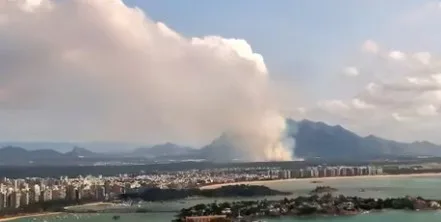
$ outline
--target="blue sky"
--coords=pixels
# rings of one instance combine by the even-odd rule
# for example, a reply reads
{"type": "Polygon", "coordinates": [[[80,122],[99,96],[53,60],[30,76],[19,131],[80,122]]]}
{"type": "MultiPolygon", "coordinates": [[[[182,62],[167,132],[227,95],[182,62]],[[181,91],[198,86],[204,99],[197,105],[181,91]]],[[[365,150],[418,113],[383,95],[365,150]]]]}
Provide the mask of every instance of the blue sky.
{"type": "Polygon", "coordinates": [[[140,7],[154,20],[161,21],[177,31],[187,36],[219,35],[225,37],[244,38],[252,45],[253,49],[263,55],[272,74],[299,84],[306,85],[309,93],[317,94],[317,98],[336,95],[338,90],[332,90],[332,94],[327,90],[319,90],[327,87],[331,81],[335,81],[333,77],[341,72],[342,67],[360,47],[362,43],[368,39],[374,39],[379,42],[383,42],[392,47],[396,46],[401,48],[407,44],[396,39],[397,31],[391,31],[391,26],[399,19],[427,2],[419,0],[377,0],[363,1],[341,0],[326,1],[318,0],[280,0],[276,1],[258,0],[193,1],[157,0],[158,1],[126,0],[127,5],[140,7]]]}
{"type": "Polygon", "coordinates": [[[362,135],[374,134],[393,139],[402,140],[416,139],[436,141],[441,143],[434,131],[441,125],[438,118],[441,113],[441,90],[423,89],[421,84],[441,85],[441,61],[439,56],[441,52],[441,3],[437,0],[312,0],[280,0],[274,1],[260,0],[187,1],[165,0],[124,0],[128,5],[141,7],[151,19],[163,22],[176,31],[186,36],[218,35],[228,38],[242,38],[249,42],[255,51],[262,54],[273,78],[282,80],[294,89],[291,93],[305,101],[297,102],[289,98],[286,103],[301,107],[297,118],[308,118],[342,125],[362,135]],[[363,46],[370,41],[378,48],[378,52],[371,54],[362,51],[363,46]],[[342,71],[350,66],[359,71],[351,78],[342,71]],[[422,55],[428,55],[429,61],[425,61],[422,55]],[[392,55],[402,55],[401,60],[392,55]]]}

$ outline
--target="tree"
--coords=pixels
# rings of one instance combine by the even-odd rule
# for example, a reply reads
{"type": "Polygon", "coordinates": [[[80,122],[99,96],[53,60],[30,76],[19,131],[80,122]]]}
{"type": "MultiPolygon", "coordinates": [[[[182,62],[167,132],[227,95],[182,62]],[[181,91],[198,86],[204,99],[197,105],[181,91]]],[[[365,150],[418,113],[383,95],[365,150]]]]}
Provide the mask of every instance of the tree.
{"type": "Polygon", "coordinates": [[[208,207],[204,204],[198,204],[194,206],[194,209],[198,211],[201,211],[207,208],[208,207]]]}

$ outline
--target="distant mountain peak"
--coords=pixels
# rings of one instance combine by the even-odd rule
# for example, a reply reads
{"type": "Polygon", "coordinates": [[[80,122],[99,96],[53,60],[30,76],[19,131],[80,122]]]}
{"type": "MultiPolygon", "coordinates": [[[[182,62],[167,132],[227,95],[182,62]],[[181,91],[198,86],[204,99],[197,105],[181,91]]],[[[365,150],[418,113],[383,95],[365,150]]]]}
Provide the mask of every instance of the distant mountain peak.
{"type": "Polygon", "coordinates": [[[79,146],[74,146],[72,150],[69,152],[65,153],[65,155],[75,157],[88,157],[97,156],[97,154],[91,151],[86,149],[87,148],[77,147],[79,146]]]}

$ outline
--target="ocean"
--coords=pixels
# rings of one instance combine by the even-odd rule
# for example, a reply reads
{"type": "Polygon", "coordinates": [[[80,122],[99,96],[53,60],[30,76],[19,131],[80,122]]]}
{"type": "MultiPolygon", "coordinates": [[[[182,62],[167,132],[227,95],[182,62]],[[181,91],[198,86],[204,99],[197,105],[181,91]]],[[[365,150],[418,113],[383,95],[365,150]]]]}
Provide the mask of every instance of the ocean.
{"type": "MultiPolygon", "coordinates": [[[[300,195],[305,195],[317,185],[325,185],[337,188],[339,193],[346,195],[369,197],[396,197],[408,195],[415,196],[420,196],[426,198],[437,198],[441,199],[441,177],[428,176],[411,178],[405,177],[383,178],[348,178],[325,180],[319,184],[314,184],[307,181],[284,181],[269,183],[265,184],[272,188],[280,190],[293,192],[293,197],[300,195]]],[[[332,216],[309,218],[296,218],[290,217],[265,219],[266,221],[281,222],[289,221],[340,222],[362,222],[381,221],[396,222],[437,221],[441,221],[441,211],[422,211],[418,212],[400,211],[385,211],[353,216],[344,216],[336,217],[332,216]]],[[[25,218],[12,221],[15,222],[22,222],[29,221],[40,222],[44,221],[51,222],[67,222],[80,221],[89,222],[112,221],[113,214],[71,214],[67,215],[62,215],[34,218],[25,218]]],[[[220,199],[198,198],[179,201],[159,203],[146,203],[140,207],[155,210],[177,210],[199,203],[204,203],[238,200],[225,198],[220,199]]],[[[165,221],[170,222],[176,213],[150,213],[144,214],[140,213],[138,214],[120,214],[121,218],[117,221],[124,222],[143,222],[148,221],[161,222],[165,221]]],[[[266,199],[280,199],[284,197],[269,197],[266,199]]]]}

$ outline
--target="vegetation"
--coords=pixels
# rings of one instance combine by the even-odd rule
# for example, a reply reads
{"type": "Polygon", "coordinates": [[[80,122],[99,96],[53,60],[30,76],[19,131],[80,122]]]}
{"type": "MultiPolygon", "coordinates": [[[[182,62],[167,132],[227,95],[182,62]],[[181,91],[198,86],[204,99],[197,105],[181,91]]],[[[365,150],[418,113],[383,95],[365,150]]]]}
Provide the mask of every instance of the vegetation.
{"type": "Polygon", "coordinates": [[[317,186],[315,189],[310,192],[310,194],[314,194],[329,193],[337,191],[337,189],[329,186],[317,186]]]}
{"type": "Polygon", "coordinates": [[[351,197],[342,195],[334,196],[329,193],[321,196],[316,195],[304,196],[300,196],[294,199],[289,199],[285,198],[277,201],[270,201],[266,200],[260,201],[249,201],[229,202],[205,204],[200,204],[187,208],[182,209],[177,216],[177,221],[181,221],[190,216],[225,215],[229,218],[237,218],[239,215],[243,217],[252,219],[262,217],[288,215],[296,216],[311,215],[351,215],[366,211],[388,209],[406,209],[410,210],[425,209],[440,209],[440,201],[436,200],[426,200],[420,197],[415,198],[409,197],[378,199],[369,198],[351,197]]]}
{"type": "Polygon", "coordinates": [[[284,195],[289,195],[289,192],[283,192],[271,189],[265,186],[249,185],[232,185],[228,186],[223,186],[219,188],[215,189],[208,189],[204,190],[198,189],[167,189],[153,188],[147,189],[141,192],[121,194],[119,198],[125,200],[132,199],[141,199],[145,201],[163,201],[181,199],[194,196],[215,197],[246,197],[261,196],[284,195]]]}

